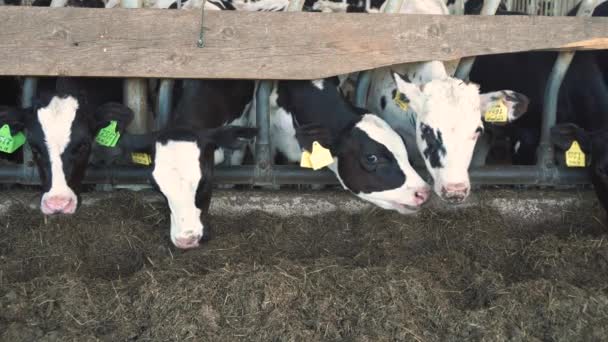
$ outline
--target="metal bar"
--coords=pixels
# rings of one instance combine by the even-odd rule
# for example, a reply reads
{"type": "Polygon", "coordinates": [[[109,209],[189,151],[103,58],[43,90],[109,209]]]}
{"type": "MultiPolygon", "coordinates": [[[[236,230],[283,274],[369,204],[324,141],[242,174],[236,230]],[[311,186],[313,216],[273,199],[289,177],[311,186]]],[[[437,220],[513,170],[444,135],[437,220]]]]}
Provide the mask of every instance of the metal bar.
{"type": "Polygon", "coordinates": [[[256,125],[258,128],[258,133],[255,145],[255,169],[254,171],[255,183],[259,185],[268,185],[272,184],[272,158],[270,144],[270,111],[269,97],[274,85],[274,81],[259,81],[258,88],[256,94],[256,125]]]}
{"type": "MultiPolygon", "coordinates": [[[[149,131],[153,124],[151,114],[148,110],[148,101],[147,94],[148,80],[144,78],[132,78],[123,80],[123,102],[135,113],[132,121],[127,128],[127,132],[135,134],[142,134],[149,131]]],[[[121,8],[143,8],[143,0],[121,0],[121,8]]],[[[107,191],[112,190],[112,186],[102,186],[98,185],[98,189],[107,191]]],[[[138,189],[138,187],[133,183],[127,183],[127,188],[138,189]]]]}
{"type": "Polygon", "coordinates": [[[356,106],[361,108],[365,108],[367,103],[367,97],[371,82],[372,70],[367,70],[365,71],[361,71],[357,79],[355,93],[355,97],[354,101],[356,106]]]}
{"type": "Polygon", "coordinates": [[[38,83],[38,79],[34,77],[26,77],[23,83],[23,87],[21,97],[21,104],[22,108],[27,108],[32,106],[38,83]]]}
{"type": "MultiPolygon", "coordinates": [[[[28,77],[24,79],[21,97],[21,108],[28,108],[33,106],[33,100],[37,91],[38,79],[34,77],[28,77]]],[[[23,162],[20,168],[23,177],[32,177],[32,174],[36,171],[35,164],[31,148],[27,140],[22,148],[23,158],[23,162]]]]}
{"type": "Polygon", "coordinates": [[[127,132],[135,134],[142,134],[148,132],[151,125],[151,121],[148,114],[147,91],[147,80],[143,78],[139,79],[128,79],[124,80],[123,93],[124,93],[123,98],[124,102],[129,108],[133,110],[134,114],[133,120],[127,128],[127,132]]]}
{"type": "Polygon", "coordinates": [[[303,0],[290,0],[289,3],[289,4],[286,10],[291,12],[296,11],[301,11],[303,7],[305,1],[303,0]]]}
{"type": "MultiPolygon", "coordinates": [[[[536,185],[541,186],[590,184],[588,174],[585,169],[555,168],[556,177],[550,182],[542,181],[539,177],[539,170],[533,166],[485,166],[470,170],[471,181],[475,185],[536,185]]],[[[83,183],[90,184],[150,184],[150,169],[137,167],[112,167],[100,169],[88,169],[83,183]]],[[[338,184],[336,178],[332,172],[328,170],[314,171],[296,166],[276,166],[273,175],[273,184],[338,184]]],[[[216,167],[214,173],[214,180],[216,184],[246,184],[251,185],[255,184],[253,173],[255,166],[251,165],[233,167],[216,167]]],[[[15,164],[0,167],[0,183],[15,183],[27,185],[40,185],[36,168],[32,174],[23,174],[19,165],[15,164]]],[[[416,170],[424,175],[426,170],[416,170]]]]}
{"type": "Polygon", "coordinates": [[[454,9],[454,14],[457,15],[464,15],[465,13],[465,1],[463,0],[456,0],[454,4],[455,8],[454,9]]]}
{"type": "MultiPolygon", "coordinates": [[[[355,92],[355,97],[354,101],[356,107],[365,108],[367,104],[367,98],[369,90],[371,83],[372,73],[375,71],[373,70],[360,71],[357,81],[355,92]]],[[[403,0],[387,0],[384,9],[384,13],[399,13],[403,4],[403,0]]]]}
{"type": "MultiPolygon", "coordinates": [[[[550,129],[556,124],[556,116],[559,92],[562,82],[576,52],[560,52],[555,62],[544,92],[541,132],[541,137],[537,152],[538,156],[537,164],[541,172],[541,177],[548,182],[553,175],[554,160],[554,151],[550,139],[550,129]]],[[[591,16],[596,4],[597,0],[583,0],[576,16],[591,16]]]]}
{"type": "MultiPolygon", "coordinates": [[[[455,73],[455,77],[463,80],[467,80],[469,76],[470,72],[475,61],[475,57],[466,57],[461,59],[455,73]]],[[[485,0],[483,5],[480,15],[489,15],[491,16],[495,14],[500,4],[500,0],[485,0]]]]}
{"type": "Polygon", "coordinates": [[[384,13],[399,13],[403,4],[404,0],[387,0],[386,3],[384,10],[384,13]]]}
{"type": "MultiPolygon", "coordinates": [[[[256,91],[256,125],[259,131],[256,140],[254,157],[256,165],[249,176],[253,175],[255,185],[275,185],[273,178],[273,165],[270,141],[270,95],[274,85],[274,81],[260,81],[256,91]]],[[[304,0],[290,0],[286,11],[301,11],[304,4],[304,0]]]]}
{"type": "Polygon", "coordinates": [[[170,116],[173,103],[173,91],[175,83],[174,79],[162,79],[160,82],[159,90],[156,107],[156,111],[155,130],[159,130],[165,127],[169,121],[170,116]]]}
{"type": "MultiPolygon", "coordinates": [[[[142,134],[147,132],[151,125],[151,118],[149,117],[147,105],[147,80],[142,78],[136,78],[134,79],[126,79],[123,86],[124,96],[124,103],[134,111],[134,117],[132,122],[127,128],[128,132],[136,134],[142,134]]],[[[121,0],[121,7],[126,8],[139,8],[143,7],[143,0],[121,0]]]]}

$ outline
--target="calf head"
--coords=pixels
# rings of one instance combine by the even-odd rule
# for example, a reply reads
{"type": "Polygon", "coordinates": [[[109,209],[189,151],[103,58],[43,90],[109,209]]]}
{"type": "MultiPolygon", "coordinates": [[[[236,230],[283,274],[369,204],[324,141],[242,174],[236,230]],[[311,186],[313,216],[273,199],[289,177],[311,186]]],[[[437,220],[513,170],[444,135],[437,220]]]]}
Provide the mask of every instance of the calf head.
{"type": "Polygon", "coordinates": [[[78,196],[91,151],[91,147],[98,131],[109,124],[111,120],[117,121],[117,130],[122,131],[132,118],[133,114],[131,110],[121,104],[109,103],[97,108],[89,108],[85,105],[81,106],[78,99],[71,96],[52,96],[51,98],[37,103],[34,107],[25,109],[12,109],[0,114],[0,125],[9,124],[13,133],[25,129],[27,140],[31,148],[38,170],[42,184],[43,192],[41,203],[41,210],[45,215],[58,214],[73,214],[78,206],[78,196]]]}
{"type": "Polygon", "coordinates": [[[415,115],[416,138],[418,149],[425,162],[426,166],[434,181],[434,190],[442,199],[451,203],[459,203],[466,199],[470,191],[470,184],[468,170],[477,139],[484,130],[484,113],[501,100],[507,111],[506,122],[514,121],[526,112],[529,100],[526,96],[509,90],[480,94],[478,85],[469,83],[450,77],[436,79],[422,85],[411,83],[399,74],[393,73],[398,91],[406,97],[402,100],[408,102],[415,115]]]}
{"type": "Polygon", "coordinates": [[[208,233],[207,214],[212,193],[212,180],[214,161],[214,150],[220,148],[239,149],[257,134],[257,129],[234,126],[226,126],[219,128],[194,132],[187,129],[172,129],[159,135],[154,144],[154,165],[151,178],[167,200],[171,212],[170,217],[171,225],[170,232],[171,240],[176,247],[184,249],[197,247],[200,240],[206,238],[208,233]]]}
{"type": "Polygon", "coordinates": [[[334,158],[334,162],[328,167],[334,172],[345,189],[349,190],[362,199],[368,201],[386,209],[395,210],[403,214],[414,212],[429,198],[430,190],[429,186],[423,181],[410,164],[404,142],[401,138],[384,120],[373,114],[364,114],[348,126],[337,136],[332,136],[328,130],[318,125],[308,125],[299,127],[296,132],[296,136],[301,147],[308,151],[312,150],[313,141],[317,141],[323,146],[329,148],[334,158]]]}
{"type": "Polygon", "coordinates": [[[574,140],[578,143],[580,148],[585,155],[585,165],[589,170],[594,189],[605,211],[608,211],[608,129],[604,129],[592,132],[588,132],[574,124],[569,123],[555,125],[551,130],[551,139],[556,148],[556,157],[558,164],[565,165],[565,151],[567,151],[572,147],[574,140]]]}

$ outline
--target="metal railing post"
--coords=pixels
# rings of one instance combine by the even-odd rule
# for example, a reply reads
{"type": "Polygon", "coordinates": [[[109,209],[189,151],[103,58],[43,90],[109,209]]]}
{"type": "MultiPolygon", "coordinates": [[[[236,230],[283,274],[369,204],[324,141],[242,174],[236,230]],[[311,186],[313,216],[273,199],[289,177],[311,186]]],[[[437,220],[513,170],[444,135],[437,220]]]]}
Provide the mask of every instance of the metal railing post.
{"type": "Polygon", "coordinates": [[[256,125],[258,129],[258,133],[255,144],[255,158],[254,185],[272,185],[272,157],[270,145],[270,100],[269,98],[274,84],[273,81],[260,81],[256,93],[256,125]]]}
{"type": "MultiPolygon", "coordinates": [[[[369,90],[371,83],[372,73],[375,71],[373,70],[360,71],[357,81],[355,92],[355,97],[354,101],[356,106],[361,108],[365,108],[367,104],[367,98],[369,90]]],[[[384,9],[384,13],[399,13],[403,4],[404,0],[387,0],[384,9]]]]}
{"type": "MultiPolygon", "coordinates": [[[[559,53],[555,62],[544,92],[542,120],[540,141],[537,152],[538,157],[537,164],[540,174],[543,179],[543,182],[548,183],[552,181],[556,177],[554,159],[554,150],[550,140],[550,129],[556,124],[556,116],[559,92],[563,80],[575,54],[575,51],[568,51],[559,53]]],[[[589,17],[591,16],[598,0],[582,0],[581,4],[576,15],[580,17],[584,16],[589,17]]]]}
{"type": "MultiPolygon", "coordinates": [[[[266,186],[271,185],[276,185],[273,176],[273,165],[270,142],[270,95],[274,85],[274,81],[269,80],[259,81],[256,93],[256,125],[259,131],[256,139],[255,148],[255,153],[254,184],[266,186]]],[[[301,11],[304,4],[304,0],[290,0],[286,11],[301,11]]]]}
{"type": "Polygon", "coordinates": [[[465,1],[463,0],[456,0],[454,5],[455,7],[454,15],[464,15],[465,13],[465,1]]]}
{"type": "MultiPolygon", "coordinates": [[[[165,127],[169,121],[170,116],[173,103],[173,89],[175,84],[175,80],[171,79],[160,79],[159,91],[156,106],[156,118],[154,128],[155,130],[159,130],[165,127]]],[[[182,0],[177,0],[177,10],[181,10],[182,6],[182,0]]]]}
{"type": "MultiPolygon", "coordinates": [[[[455,73],[455,77],[463,80],[467,80],[469,76],[470,72],[475,61],[475,57],[466,57],[461,59],[455,73]]],[[[496,12],[500,4],[500,0],[485,0],[481,11],[479,15],[495,15],[496,12]]]]}
{"type": "MultiPolygon", "coordinates": [[[[148,132],[152,125],[152,119],[148,110],[147,91],[148,93],[147,79],[143,78],[130,78],[123,81],[123,102],[135,113],[132,121],[126,129],[129,133],[138,134],[142,134],[148,132]]],[[[121,8],[143,8],[143,0],[121,0],[121,8]]],[[[150,187],[133,184],[128,184],[122,187],[135,190],[150,187]]],[[[112,186],[105,186],[103,190],[110,190],[112,186]]]]}
{"type": "Polygon", "coordinates": [[[173,105],[173,91],[175,83],[174,79],[162,79],[160,82],[158,96],[156,106],[156,117],[154,130],[159,130],[165,127],[169,121],[170,116],[173,105]]]}
{"type": "MultiPolygon", "coordinates": [[[[134,116],[133,120],[127,129],[130,133],[139,134],[145,133],[149,130],[151,121],[148,113],[147,98],[147,83],[146,79],[140,78],[134,78],[132,79],[126,79],[124,83],[124,101],[126,105],[134,111],[134,116]]],[[[143,5],[143,0],[121,0],[121,7],[126,8],[141,8],[143,5]]]]}
{"type": "MultiPolygon", "coordinates": [[[[37,90],[38,79],[34,77],[28,77],[24,79],[21,97],[21,107],[24,108],[32,107],[34,98],[37,90]]],[[[29,143],[26,141],[22,148],[23,158],[23,163],[21,167],[21,171],[22,175],[25,179],[32,177],[36,171],[32,152],[29,143]]]]}

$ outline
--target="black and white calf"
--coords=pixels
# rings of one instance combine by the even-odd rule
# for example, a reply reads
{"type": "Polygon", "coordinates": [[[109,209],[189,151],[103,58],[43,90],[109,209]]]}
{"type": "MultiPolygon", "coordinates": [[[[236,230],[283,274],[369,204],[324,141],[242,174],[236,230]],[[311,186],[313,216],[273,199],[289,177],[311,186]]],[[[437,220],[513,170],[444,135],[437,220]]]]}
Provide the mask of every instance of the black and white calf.
{"type": "MultiPolygon", "coordinates": [[[[444,63],[440,61],[419,63],[411,63],[388,68],[382,68],[374,71],[367,100],[367,107],[381,117],[404,138],[411,161],[416,165],[425,165],[434,181],[434,190],[442,199],[452,203],[463,202],[471,192],[468,171],[478,136],[484,131],[483,113],[500,99],[508,110],[507,121],[514,121],[526,111],[527,97],[508,90],[480,95],[478,86],[451,77],[444,63]]],[[[411,0],[403,3],[399,13],[446,15],[450,13],[443,0],[411,0]]],[[[333,2],[320,0],[316,6],[339,12],[333,2]]],[[[380,7],[380,11],[384,10],[385,3],[380,7]]],[[[350,83],[346,82],[343,89],[350,83]]]]}
{"type": "Polygon", "coordinates": [[[309,81],[279,81],[271,93],[271,140],[274,151],[281,151],[291,162],[300,162],[303,150],[311,151],[312,142],[316,141],[330,150],[334,161],[328,167],[337,177],[343,186],[360,198],[383,208],[394,210],[404,214],[416,211],[429,197],[430,189],[408,162],[408,155],[403,141],[395,131],[381,118],[367,111],[352,106],[339,94],[337,78],[309,81]]]}
{"type": "MultiPolygon", "coordinates": [[[[513,144],[512,149],[512,159],[515,164],[532,164],[536,162],[536,151],[540,138],[540,128],[542,116],[544,90],[558,54],[551,52],[529,52],[523,53],[490,55],[478,57],[471,71],[470,80],[479,83],[483,91],[490,91],[507,87],[526,94],[530,100],[528,114],[521,120],[513,124],[507,131],[513,144]]],[[[578,123],[587,128],[598,127],[608,110],[605,88],[606,83],[602,76],[601,70],[593,54],[585,53],[577,53],[572,62],[561,86],[558,101],[557,118],[559,122],[569,121],[578,123]]]]}
{"type": "Polygon", "coordinates": [[[133,112],[122,104],[122,81],[112,79],[59,78],[51,89],[41,89],[33,107],[24,109],[11,108],[0,114],[0,125],[9,124],[13,133],[24,129],[40,174],[43,191],[41,202],[41,211],[45,214],[73,214],[77,208],[79,189],[85,173],[95,136],[100,129],[109,125],[112,120],[117,121],[117,131],[122,132],[133,116],[133,112]]]}
{"type": "MultiPolygon", "coordinates": [[[[608,212],[608,127],[604,121],[603,125],[596,128],[590,128],[584,129],[572,123],[564,123],[554,126],[551,131],[551,139],[556,148],[559,163],[565,166],[565,151],[567,151],[572,147],[574,140],[578,143],[581,149],[586,155],[586,163],[593,186],[600,203],[606,212],[608,212]]],[[[604,120],[607,119],[605,114],[604,120]]]]}
{"type": "MultiPolygon", "coordinates": [[[[605,196],[608,190],[605,173],[608,168],[608,151],[604,148],[608,142],[606,132],[608,128],[608,87],[595,54],[586,52],[582,53],[577,52],[574,57],[561,85],[558,97],[557,120],[559,124],[552,134],[553,141],[557,146],[558,163],[563,158],[563,154],[575,137],[588,156],[587,161],[592,160],[590,170],[594,186],[603,203],[606,207],[605,196]]],[[[557,56],[556,52],[527,52],[521,53],[481,56],[477,58],[470,75],[471,80],[481,83],[481,88],[489,91],[500,88],[508,87],[526,94],[530,99],[529,113],[520,121],[515,122],[505,133],[511,138],[513,160],[515,164],[534,164],[540,137],[544,93],[548,79],[557,56]]]]}
{"type": "Polygon", "coordinates": [[[502,101],[508,110],[507,121],[512,122],[526,112],[528,100],[524,95],[508,90],[504,90],[480,94],[478,86],[449,76],[442,62],[435,61],[397,66],[392,69],[384,68],[374,74],[372,85],[368,98],[368,108],[377,112],[404,138],[414,165],[420,165],[422,159],[434,181],[434,190],[442,199],[452,203],[462,202],[470,194],[470,184],[468,170],[477,140],[484,129],[484,113],[498,101],[502,101]]]}
{"type": "MultiPolygon", "coordinates": [[[[525,112],[528,100],[525,96],[509,90],[480,94],[478,86],[469,84],[450,76],[443,62],[438,61],[405,64],[391,68],[383,68],[374,73],[367,101],[369,109],[377,112],[405,138],[414,165],[420,165],[422,159],[434,182],[434,191],[442,199],[451,203],[458,203],[464,201],[470,193],[470,183],[468,170],[478,138],[484,130],[483,115],[489,107],[495,104],[496,100],[501,99],[508,110],[507,121],[514,121],[525,112]]],[[[435,0],[414,0],[405,2],[399,13],[448,15],[449,11],[444,2],[435,0]]]]}
{"type": "Polygon", "coordinates": [[[224,149],[235,149],[228,164],[235,165],[241,164],[244,154],[247,140],[254,138],[257,130],[250,127],[248,111],[253,97],[254,81],[222,80],[184,80],[177,106],[170,119],[168,126],[162,131],[140,136],[126,135],[120,145],[128,150],[149,150],[153,156],[152,180],[167,200],[171,213],[170,238],[176,247],[184,249],[197,247],[200,240],[208,238],[210,229],[207,217],[212,191],[213,166],[222,162],[224,158],[224,149]]]}
{"type": "MultiPolygon", "coordinates": [[[[410,165],[406,148],[402,139],[384,120],[366,110],[354,107],[345,100],[339,89],[340,82],[338,77],[309,81],[280,81],[276,83],[270,96],[271,134],[273,153],[280,152],[291,162],[301,162],[303,150],[310,152],[314,141],[329,149],[334,161],[328,167],[337,177],[344,188],[350,191],[360,198],[383,208],[397,211],[404,214],[416,211],[429,199],[430,188],[410,165]]],[[[289,3],[285,0],[263,0],[236,7],[248,11],[280,11],[285,9],[289,3]]]]}

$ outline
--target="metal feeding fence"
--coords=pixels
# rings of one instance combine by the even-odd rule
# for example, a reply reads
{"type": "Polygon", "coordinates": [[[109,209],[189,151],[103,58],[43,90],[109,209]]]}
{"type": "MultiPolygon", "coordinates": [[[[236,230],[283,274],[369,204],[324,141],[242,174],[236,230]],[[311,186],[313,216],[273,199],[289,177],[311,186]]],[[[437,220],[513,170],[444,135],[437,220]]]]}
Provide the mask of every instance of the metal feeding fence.
{"type": "Polygon", "coordinates": [[[526,13],[530,15],[557,16],[564,16],[574,8],[579,2],[578,0],[505,0],[505,4],[508,10],[526,13]]]}
{"type": "MultiPolygon", "coordinates": [[[[126,77],[124,88],[126,103],[135,111],[135,119],[128,129],[131,133],[143,133],[150,127],[161,128],[168,122],[174,78],[228,78],[261,79],[256,95],[258,135],[255,144],[254,164],[230,167],[216,167],[215,178],[218,183],[259,185],[296,184],[338,184],[335,176],[327,170],[314,171],[287,165],[272,165],[269,129],[269,97],[274,79],[312,79],[360,71],[355,97],[356,104],[364,107],[373,68],[403,63],[437,59],[448,60],[463,57],[455,75],[466,80],[473,62],[476,55],[534,50],[560,50],[545,93],[542,131],[537,166],[486,166],[469,170],[473,184],[567,185],[588,183],[586,173],[583,169],[561,168],[555,165],[549,133],[555,122],[558,90],[576,49],[606,49],[604,18],[531,18],[524,16],[497,16],[491,20],[480,16],[371,15],[354,17],[350,14],[277,13],[172,11],[137,9],[120,10],[53,8],[16,8],[0,7],[0,32],[12,32],[0,36],[0,75],[26,75],[22,97],[22,106],[30,106],[36,89],[37,76],[77,76],[126,77]],[[150,117],[146,97],[146,78],[161,78],[155,120],[150,117]],[[339,55],[358,54],[345,62],[339,55]],[[505,25],[509,25],[510,37],[502,35],[505,25]],[[201,32],[206,32],[204,48],[200,42],[201,32]],[[559,28],[560,34],[545,35],[553,29],[559,28]],[[245,47],[246,54],[236,47],[245,47]],[[17,26],[29,30],[14,30],[17,26]],[[340,30],[330,29],[337,24],[340,30]],[[466,37],[478,37],[473,41],[466,37]]],[[[102,184],[149,184],[148,170],[141,167],[113,167],[88,169],[85,183],[102,184]]],[[[0,183],[40,184],[30,149],[25,144],[23,164],[0,167],[0,183]]],[[[590,17],[596,4],[595,0],[582,0],[577,16],[590,17]]],[[[481,14],[494,15],[501,0],[485,0],[481,14]]],[[[386,0],[385,13],[396,13],[405,0],[386,0]]],[[[304,0],[291,0],[288,13],[301,10],[304,0]]],[[[122,7],[141,7],[141,0],[123,1],[122,7]]],[[[534,7],[524,0],[526,12],[538,5],[540,0],[534,0],[534,7]]],[[[514,0],[509,8],[519,9],[520,4],[514,0]]],[[[572,6],[559,4],[560,13],[572,6]]],[[[545,0],[553,10],[557,2],[545,0]]],[[[464,8],[464,1],[457,0],[457,5],[464,8]]]]}

